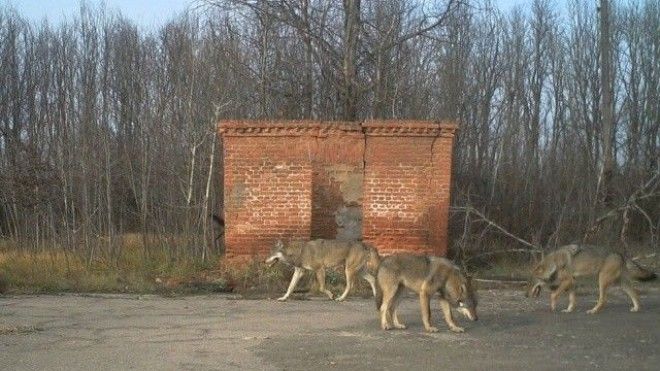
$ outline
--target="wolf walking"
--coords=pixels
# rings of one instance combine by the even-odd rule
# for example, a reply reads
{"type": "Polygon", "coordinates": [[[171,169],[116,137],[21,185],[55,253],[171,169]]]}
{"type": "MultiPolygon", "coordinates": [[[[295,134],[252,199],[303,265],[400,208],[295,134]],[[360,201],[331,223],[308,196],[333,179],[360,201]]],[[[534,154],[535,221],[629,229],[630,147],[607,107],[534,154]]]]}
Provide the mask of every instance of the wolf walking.
{"type": "Polygon", "coordinates": [[[451,331],[463,333],[464,329],[455,323],[451,311],[451,307],[457,307],[462,314],[474,322],[478,319],[476,310],[477,302],[476,296],[470,279],[465,276],[458,267],[445,258],[430,256],[420,256],[409,254],[397,254],[383,258],[377,271],[376,305],[380,313],[381,326],[385,331],[394,328],[402,329],[406,326],[398,319],[397,307],[404,287],[415,291],[419,296],[422,318],[425,329],[430,332],[438,332],[437,328],[432,325],[430,317],[430,297],[439,292],[440,303],[444,318],[451,331]]]}
{"type": "Polygon", "coordinates": [[[333,294],[325,288],[325,269],[345,265],[346,285],[344,292],[335,300],[340,301],[345,300],[352,287],[353,281],[357,274],[369,282],[374,295],[376,294],[375,277],[368,272],[374,272],[380,260],[377,250],[373,247],[359,241],[345,241],[322,239],[317,239],[309,241],[295,241],[285,244],[281,240],[277,241],[270,255],[265,262],[269,264],[273,264],[278,261],[294,266],[294,272],[286,293],[276,300],[283,301],[288,299],[306,269],[314,271],[319,285],[319,290],[333,300],[333,294]]]}
{"type": "Polygon", "coordinates": [[[656,274],[645,269],[633,261],[616,252],[597,246],[572,244],[561,247],[547,255],[533,268],[526,296],[538,297],[543,287],[547,287],[551,290],[550,301],[551,310],[555,311],[557,300],[563,292],[568,291],[569,299],[568,307],[563,312],[574,312],[576,299],[575,288],[575,278],[583,276],[598,276],[599,297],[595,306],[586,312],[590,314],[594,314],[600,311],[606,303],[608,287],[615,283],[620,283],[621,288],[630,298],[632,302],[631,312],[637,312],[640,307],[639,294],[632,284],[632,280],[646,281],[656,278],[656,274]]]}

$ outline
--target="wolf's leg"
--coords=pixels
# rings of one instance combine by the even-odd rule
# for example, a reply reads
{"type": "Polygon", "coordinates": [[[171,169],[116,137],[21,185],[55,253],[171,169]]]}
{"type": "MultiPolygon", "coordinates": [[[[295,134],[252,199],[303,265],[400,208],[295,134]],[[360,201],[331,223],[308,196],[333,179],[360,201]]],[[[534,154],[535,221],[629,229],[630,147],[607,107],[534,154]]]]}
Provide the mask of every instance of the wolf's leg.
{"type": "Polygon", "coordinates": [[[611,255],[606,258],[598,275],[599,287],[599,298],[597,304],[591,309],[586,312],[589,314],[594,314],[601,310],[605,304],[607,299],[607,288],[613,283],[621,279],[622,271],[625,265],[622,257],[618,255],[611,255]]]}
{"type": "Polygon", "coordinates": [[[460,327],[454,322],[451,310],[451,306],[447,300],[440,298],[440,304],[443,314],[446,323],[451,331],[460,333],[464,332],[464,328],[460,327]]]}
{"type": "Polygon", "coordinates": [[[286,293],[285,294],[285,295],[277,299],[279,301],[286,301],[293,291],[298,282],[303,275],[304,273],[304,269],[299,267],[295,267],[294,273],[286,293]]]}
{"type": "Polygon", "coordinates": [[[618,277],[614,276],[610,269],[604,267],[599,274],[599,297],[597,302],[595,306],[591,309],[586,312],[589,314],[594,314],[599,312],[605,304],[607,300],[607,289],[618,277]]]}
{"type": "Polygon", "coordinates": [[[319,268],[321,269],[316,270],[316,276],[319,286],[319,291],[322,293],[326,294],[331,300],[333,299],[333,295],[330,291],[325,288],[325,268],[319,268]]]}
{"type": "Polygon", "coordinates": [[[570,289],[573,283],[572,282],[572,278],[568,277],[564,277],[566,278],[562,278],[562,280],[558,287],[553,291],[552,291],[550,296],[551,306],[551,311],[555,311],[558,298],[560,297],[562,293],[568,289],[570,289]]]}
{"type": "Polygon", "coordinates": [[[427,332],[438,332],[438,328],[431,325],[430,304],[430,297],[432,293],[428,293],[427,282],[425,281],[422,285],[419,293],[420,307],[422,316],[422,320],[425,328],[427,332]]]}
{"type": "Polygon", "coordinates": [[[607,299],[606,294],[606,290],[609,283],[608,283],[606,278],[602,276],[602,273],[599,277],[599,297],[597,302],[595,306],[591,309],[586,312],[589,314],[594,314],[600,311],[606,302],[607,299]]]}
{"type": "Polygon", "coordinates": [[[389,330],[393,328],[392,323],[391,312],[391,308],[393,304],[393,300],[397,294],[398,289],[397,285],[393,285],[381,285],[383,293],[382,303],[380,308],[381,326],[382,330],[389,330]]]}
{"type": "Polygon", "coordinates": [[[344,301],[347,296],[349,292],[352,287],[352,285],[355,273],[355,269],[347,265],[345,268],[346,284],[345,290],[344,291],[341,296],[336,299],[338,301],[344,301]]]}
{"type": "Polygon", "coordinates": [[[391,309],[391,315],[393,319],[393,323],[395,328],[400,329],[404,329],[407,327],[400,320],[398,316],[398,313],[397,308],[400,302],[401,296],[401,294],[403,290],[399,289],[393,300],[393,303],[391,309]]]}
{"type": "Polygon", "coordinates": [[[639,311],[640,304],[639,299],[639,295],[636,289],[632,286],[631,282],[627,279],[623,279],[625,280],[622,280],[621,287],[624,292],[629,296],[632,301],[633,305],[630,309],[631,312],[635,312],[639,311]]]}
{"type": "Polygon", "coordinates": [[[568,313],[573,312],[575,308],[576,296],[575,290],[572,286],[569,290],[569,303],[568,307],[564,310],[561,312],[568,313]]]}
{"type": "Polygon", "coordinates": [[[367,281],[370,284],[374,298],[376,295],[376,278],[367,272],[362,272],[361,275],[361,277],[367,281]]]}

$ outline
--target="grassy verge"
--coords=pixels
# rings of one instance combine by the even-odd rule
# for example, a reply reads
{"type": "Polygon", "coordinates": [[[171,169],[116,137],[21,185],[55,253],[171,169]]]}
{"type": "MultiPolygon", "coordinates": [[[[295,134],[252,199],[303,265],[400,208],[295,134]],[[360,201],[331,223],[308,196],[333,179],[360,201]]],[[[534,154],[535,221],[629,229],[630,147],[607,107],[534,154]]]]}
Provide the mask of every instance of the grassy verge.
{"type": "MultiPolygon", "coordinates": [[[[167,295],[194,294],[217,292],[231,292],[240,294],[246,297],[275,297],[281,295],[286,289],[293,271],[290,267],[280,264],[269,267],[259,260],[238,264],[229,263],[219,257],[211,258],[204,262],[191,259],[172,259],[163,252],[152,252],[147,256],[142,249],[126,250],[113,264],[100,258],[90,263],[79,254],[57,250],[30,253],[9,249],[0,250],[0,293],[13,294],[29,294],[74,292],[97,293],[147,293],[167,295]]],[[[328,270],[326,277],[327,288],[338,294],[343,290],[345,283],[342,269],[328,270]]],[[[316,295],[317,284],[313,274],[307,273],[298,285],[296,292],[309,292],[316,295]]],[[[353,295],[370,293],[369,285],[358,278],[353,295]]]]}
{"type": "MultiPolygon", "coordinates": [[[[148,293],[166,295],[195,294],[217,292],[232,292],[248,297],[278,297],[285,291],[293,272],[292,268],[281,264],[269,268],[260,259],[238,265],[227,262],[220,257],[213,257],[204,261],[187,258],[172,258],[163,250],[152,250],[148,255],[143,248],[125,249],[119,258],[110,262],[101,258],[88,263],[82,254],[70,252],[66,253],[60,249],[31,253],[3,246],[0,240],[0,294],[25,294],[75,292],[98,293],[148,293]]],[[[510,281],[527,280],[533,261],[529,256],[497,254],[481,260],[472,260],[467,269],[478,278],[510,281]]],[[[340,294],[345,286],[343,269],[327,270],[326,287],[336,294],[340,294]]],[[[313,274],[308,272],[298,285],[296,292],[308,292],[313,295],[318,295],[317,284],[313,274]]],[[[370,287],[364,280],[357,278],[351,295],[370,297],[371,293],[370,287]]],[[[657,271],[657,257],[638,261],[646,267],[657,271]]],[[[635,256],[645,255],[655,256],[651,250],[636,251],[635,256]]]]}
{"type": "Polygon", "coordinates": [[[128,250],[113,262],[101,259],[88,262],[79,254],[57,250],[33,253],[14,250],[2,250],[0,254],[0,292],[13,293],[95,292],[113,292],[154,293],[186,288],[191,285],[192,290],[223,291],[225,288],[221,281],[214,280],[210,274],[217,259],[204,262],[188,259],[171,259],[164,253],[155,252],[147,255],[141,250],[128,250]]]}

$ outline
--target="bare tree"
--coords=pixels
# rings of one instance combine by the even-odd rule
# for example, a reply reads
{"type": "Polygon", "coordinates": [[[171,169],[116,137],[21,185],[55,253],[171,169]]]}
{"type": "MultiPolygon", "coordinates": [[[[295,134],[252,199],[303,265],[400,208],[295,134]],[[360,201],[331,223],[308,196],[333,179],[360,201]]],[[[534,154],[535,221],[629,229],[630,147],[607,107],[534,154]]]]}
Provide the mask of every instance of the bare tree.
{"type": "Polygon", "coordinates": [[[377,118],[454,119],[461,123],[454,156],[453,198],[457,212],[471,211],[452,226],[461,246],[490,246],[486,243],[503,237],[529,247],[562,244],[588,234],[592,240],[656,245],[660,214],[656,184],[660,153],[659,56],[660,5],[656,1],[638,2],[603,1],[599,11],[594,2],[570,1],[566,12],[548,0],[534,0],[527,12],[521,6],[505,13],[480,1],[350,0],[339,2],[315,0],[204,0],[196,10],[180,14],[156,29],[141,28],[119,14],[84,5],[73,19],[54,25],[26,21],[17,11],[0,7],[0,238],[15,240],[24,249],[58,248],[91,260],[121,258],[126,233],[137,233],[145,253],[165,253],[172,259],[207,259],[217,251],[209,230],[209,217],[222,208],[220,144],[214,136],[214,123],[220,118],[312,118],[325,120],[377,118]]]}
{"type": "Polygon", "coordinates": [[[611,193],[610,188],[614,170],[614,151],[613,147],[614,125],[614,82],[613,59],[613,44],[611,26],[612,19],[611,10],[611,5],[609,0],[600,0],[600,5],[599,9],[600,17],[600,32],[599,36],[600,58],[601,105],[602,119],[602,145],[603,157],[601,170],[598,184],[601,195],[601,201],[606,205],[610,203],[611,193]]]}

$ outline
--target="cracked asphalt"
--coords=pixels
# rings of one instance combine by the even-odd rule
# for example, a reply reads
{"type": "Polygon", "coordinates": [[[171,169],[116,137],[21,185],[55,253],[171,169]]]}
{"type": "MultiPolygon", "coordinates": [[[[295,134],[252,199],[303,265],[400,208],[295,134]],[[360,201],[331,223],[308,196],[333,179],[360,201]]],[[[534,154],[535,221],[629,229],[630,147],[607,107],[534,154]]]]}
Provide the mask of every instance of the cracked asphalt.
{"type": "Polygon", "coordinates": [[[462,335],[448,332],[436,301],[432,302],[433,320],[441,331],[433,334],[423,332],[417,299],[411,294],[402,301],[400,315],[409,328],[403,330],[381,331],[373,300],[353,296],[343,303],[331,302],[319,296],[298,295],[286,303],[268,299],[247,300],[231,295],[188,296],[175,298],[131,295],[58,295],[0,297],[0,370],[189,370],[264,369],[280,370],[351,369],[515,369],[555,370],[559,369],[618,369],[656,370],[660,361],[660,287],[640,284],[642,308],[640,313],[629,313],[629,300],[617,289],[611,290],[610,301],[601,314],[591,316],[584,313],[597,300],[594,289],[579,291],[577,313],[550,313],[546,292],[540,299],[525,299],[520,291],[501,289],[479,291],[479,322],[470,322],[456,314],[459,324],[467,330],[462,335]]]}

